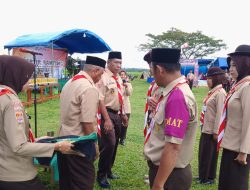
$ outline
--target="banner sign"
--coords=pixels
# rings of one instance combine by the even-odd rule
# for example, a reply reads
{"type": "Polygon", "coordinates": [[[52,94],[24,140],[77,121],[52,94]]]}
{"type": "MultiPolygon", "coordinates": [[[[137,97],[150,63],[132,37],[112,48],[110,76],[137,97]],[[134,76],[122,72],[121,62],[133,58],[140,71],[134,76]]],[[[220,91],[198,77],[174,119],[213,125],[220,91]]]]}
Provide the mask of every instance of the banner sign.
{"type": "MultiPolygon", "coordinates": [[[[44,47],[21,47],[23,48],[32,51],[44,54],[42,55],[36,55],[36,62],[37,74],[39,75],[43,75],[44,77],[44,73],[48,73],[50,77],[60,78],[62,73],[61,73],[66,64],[66,61],[68,53],[66,50],[53,49],[44,47]]],[[[29,53],[22,52],[21,53],[20,48],[13,48],[13,55],[21,57],[32,63],[34,63],[33,59],[33,55],[29,53]]]]}

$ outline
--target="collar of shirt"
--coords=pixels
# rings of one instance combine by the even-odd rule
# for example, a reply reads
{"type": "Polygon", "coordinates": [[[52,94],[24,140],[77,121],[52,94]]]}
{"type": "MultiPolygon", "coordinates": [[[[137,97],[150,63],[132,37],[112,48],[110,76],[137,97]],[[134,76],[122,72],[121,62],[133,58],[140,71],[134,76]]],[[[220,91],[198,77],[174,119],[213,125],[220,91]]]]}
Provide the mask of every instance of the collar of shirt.
{"type": "Polygon", "coordinates": [[[235,87],[237,88],[234,89],[237,90],[241,88],[242,86],[242,84],[246,83],[244,82],[245,83],[239,84],[244,80],[250,81],[248,80],[250,80],[250,76],[247,76],[245,77],[238,82],[233,85],[241,84],[235,87]]]}
{"type": "Polygon", "coordinates": [[[185,81],[185,77],[183,76],[182,76],[178,78],[173,81],[166,86],[163,91],[163,96],[165,96],[170,93],[170,92],[178,83],[183,81],[184,82],[185,81]]]}
{"type": "Polygon", "coordinates": [[[216,86],[207,93],[210,94],[217,90],[217,89],[222,88],[222,84],[220,84],[216,86]]]}
{"type": "Polygon", "coordinates": [[[11,92],[17,96],[18,96],[15,91],[11,88],[5,85],[1,85],[0,83],[0,88],[6,88],[11,91],[11,92]]]}
{"type": "Polygon", "coordinates": [[[105,68],[105,71],[109,77],[111,77],[115,75],[107,68],[105,68]]]}
{"type": "Polygon", "coordinates": [[[87,75],[89,74],[84,71],[80,71],[79,73],[80,75],[84,75],[87,79],[92,85],[95,85],[94,81],[93,80],[89,75],[87,75]]]}

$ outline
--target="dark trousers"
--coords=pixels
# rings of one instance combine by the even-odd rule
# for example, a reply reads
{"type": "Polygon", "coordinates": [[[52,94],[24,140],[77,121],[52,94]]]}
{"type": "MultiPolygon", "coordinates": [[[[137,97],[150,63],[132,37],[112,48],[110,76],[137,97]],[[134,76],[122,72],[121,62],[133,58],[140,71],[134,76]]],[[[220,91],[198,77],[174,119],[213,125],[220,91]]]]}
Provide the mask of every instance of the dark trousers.
{"type": "Polygon", "coordinates": [[[88,159],[88,158],[75,155],[70,155],[58,153],[58,157],[59,181],[59,189],[62,190],[92,190],[94,186],[95,176],[95,171],[94,167],[93,160],[88,159]]]}
{"type": "Polygon", "coordinates": [[[216,178],[217,162],[218,158],[217,145],[217,141],[213,139],[213,135],[209,134],[202,133],[200,138],[199,151],[199,160],[198,158],[199,164],[199,178],[201,181],[202,182],[206,182],[209,180],[213,180],[216,178]]]}
{"type": "Polygon", "coordinates": [[[188,80],[188,83],[191,90],[192,90],[193,84],[193,80],[188,80]]]}
{"type": "Polygon", "coordinates": [[[221,161],[220,170],[219,181],[219,185],[218,190],[248,190],[249,173],[250,163],[250,155],[247,156],[247,165],[240,165],[237,161],[233,160],[237,157],[238,153],[225,149],[223,149],[222,157],[221,161]]]}
{"type": "MultiPolygon", "coordinates": [[[[164,190],[189,190],[191,186],[192,180],[192,174],[191,167],[192,166],[188,165],[184,168],[174,168],[167,180],[164,186],[164,190]]],[[[149,174],[150,188],[152,188],[154,182],[159,166],[154,165],[151,161],[148,161],[149,170],[149,174]]]]}
{"type": "MultiPolygon", "coordinates": [[[[121,133],[120,140],[125,140],[126,138],[127,131],[128,125],[126,125],[122,124],[121,127],[121,133]]],[[[126,114],[128,118],[128,122],[129,122],[130,114],[126,114]]]]}
{"type": "Polygon", "coordinates": [[[16,182],[12,182],[0,181],[0,190],[33,190],[31,189],[38,190],[46,190],[46,188],[45,188],[37,177],[34,178],[34,179],[27,181],[16,182]]]}
{"type": "Polygon", "coordinates": [[[99,159],[97,176],[99,179],[107,177],[107,174],[111,174],[112,173],[111,169],[115,161],[116,154],[120,136],[121,128],[121,118],[119,114],[118,113],[114,113],[108,110],[108,113],[114,127],[112,130],[107,133],[104,132],[104,121],[102,118],[100,128],[101,126],[101,137],[98,137],[99,149],[100,154],[99,159]]]}

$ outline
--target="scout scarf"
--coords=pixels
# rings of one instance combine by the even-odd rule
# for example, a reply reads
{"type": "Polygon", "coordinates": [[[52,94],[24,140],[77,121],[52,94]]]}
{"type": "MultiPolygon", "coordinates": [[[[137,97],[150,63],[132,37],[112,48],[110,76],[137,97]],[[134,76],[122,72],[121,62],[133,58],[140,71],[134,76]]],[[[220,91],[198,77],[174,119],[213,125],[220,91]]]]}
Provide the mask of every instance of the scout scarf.
{"type": "Polygon", "coordinates": [[[229,100],[234,93],[235,92],[237,91],[236,88],[237,87],[245,83],[246,82],[250,82],[250,79],[249,78],[245,78],[247,79],[244,79],[235,84],[229,92],[227,96],[226,97],[224,104],[223,110],[220,120],[219,130],[218,134],[217,145],[217,151],[219,151],[220,147],[225,131],[227,119],[227,108],[229,100]]]}
{"type": "Polygon", "coordinates": [[[206,97],[203,102],[202,110],[200,116],[200,118],[201,126],[205,125],[204,124],[204,114],[205,116],[207,102],[212,95],[219,90],[223,88],[222,87],[218,87],[220,88],[217,88],[212,91],[210,91],[206,97]]]}
{"type": "MultiPolygon", "coordinates": [[[[146,137],[148,127],[150,123],[149,116],[150,115],[149,111],[148,98],[152,97],[152,93],[155,83],[156,82],[152,82],[149,87],[147,94],[146,104],[145,105],[145,109],[144,114],[145,112],[144,123],[144,137],[146,137]]],[[[155,90],[156,91],[157,91],[159,87],[157,86],[155,90]]]]}
{"type": "Polygon", "coordinates": [[[120,107],[120,112],[121,114],[125,114],[125,112],[123,108],[123,102],[122,95],[121,86],[118,81],[118,77],[116,76],[112,76],[112,77],[116,82],[117,87],[118,91],[118,98],[121,106],[120,107]]]}
{"type": "MultiPolygon", "coordinates": [[[[145,138],[144,145],[146,144],[149,138],[154,127],[155,122],[154,119],[155,118],[152,118],[150,124],[149,129],[148,127],[147,132],[145,138]]],[[[165,96],[167,96],[174,90],[182,85],[187,83],[187,82],[185,79],[181,81],[173,87],[171,91],[167,94],[165,96]]],[[[160,103],[162,100],[164,96],[163,95],[161,95],[158,101],[156,108],[153,113],[153,116],[155,116],[158,111],[160,104],[160,103]]]]}

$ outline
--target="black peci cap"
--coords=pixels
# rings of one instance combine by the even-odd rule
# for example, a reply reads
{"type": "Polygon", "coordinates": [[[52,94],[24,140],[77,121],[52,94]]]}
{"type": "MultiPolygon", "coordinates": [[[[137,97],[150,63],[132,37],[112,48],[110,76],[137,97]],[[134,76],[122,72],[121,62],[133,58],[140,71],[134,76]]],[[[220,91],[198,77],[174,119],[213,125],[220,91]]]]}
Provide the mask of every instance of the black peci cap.
{"type": "Polygon", "coordinates": [[[103,68],[105,68],[106,62],[106,61],[100,58],[92,56],[87,56],[86,61],[87,62],[84,64],[89,64],[99,66],[103,68]]]}
{"type": "Polygon", "coordinates": [[[151,58],[153,63],[157,63],[174,64],[178,64],[179,62],[181,50],[180,49],[170,48],[154,48],[153,50],[152,48],[151,58]]]}
{"type": "Polygon", "coordinates": [[[151,61],[151,51],[150,51],[146,54],[145,53],[143,60],[144,58],[144,61],[148,62],[146,63],[151,63],[152,59],[151,61]]]}
{"type": "Polygon", "coordinates": [[[111,51],[110,53],[109,51],[108,59],[122,59],[122,55],[121,52],[115,51],[111,51]]]}

